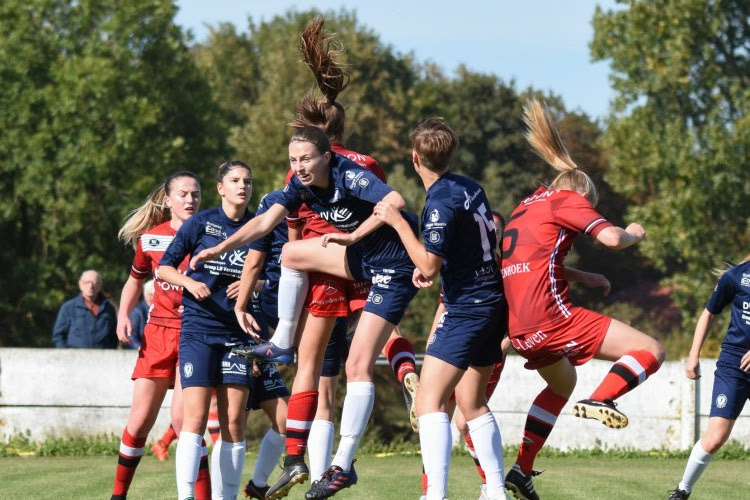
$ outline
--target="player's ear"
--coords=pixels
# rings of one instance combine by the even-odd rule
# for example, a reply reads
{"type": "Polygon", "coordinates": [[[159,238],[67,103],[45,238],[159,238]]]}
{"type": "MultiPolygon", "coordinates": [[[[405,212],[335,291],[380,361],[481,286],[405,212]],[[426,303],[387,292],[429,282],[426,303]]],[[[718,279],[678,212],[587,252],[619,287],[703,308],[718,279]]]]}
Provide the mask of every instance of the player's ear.
{"type": "Polygon", "coordinates": [[[420,165],[420,159],[419,155],[416,150],[412,150],[412,158],[413,164],[415,167],[415,168],[420,165]]]}

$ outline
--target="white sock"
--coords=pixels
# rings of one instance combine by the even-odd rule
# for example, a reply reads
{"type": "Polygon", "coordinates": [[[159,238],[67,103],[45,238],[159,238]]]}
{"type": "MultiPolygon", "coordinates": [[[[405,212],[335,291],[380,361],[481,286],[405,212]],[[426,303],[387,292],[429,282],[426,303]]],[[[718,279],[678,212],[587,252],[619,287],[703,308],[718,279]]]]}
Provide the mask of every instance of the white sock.
{"type": "Polygon", "coordinates": [[[308,273],[294,270],[281,265],[281,273],[278,286],[278,313],[279,321],[274,333],[270,340],[275,346],[286,349],[292,347],[297,326],[308,288],[308,273]]]}
{"type": "Polygon", "coordinates": [[[341,421],[340,440],[336,455],[332,461],[332,465],[340,466],[345,472],[349,471],[360,441],[370,417],[374,403],[375,395],[374,382],[348,382],[343,407],[341,421]]]}
{"type": "Polygon", "coordinates": [[[202,449],[202,436],[198,434],[184,431],[182,431],[179,436],[176,452],[175,466],[176,468],[176,481],[179,500],[194,496],[194,488],[200,464],[200,460],[202,449]]]}
{"type": "Polygon", "coordinates": [[[223,500],[223,486],[220,462],[220,456],[222,444],[221,437],[214,443],[210,459],[210,474],[211,480],[212,500],[223,500]]]}
{"type": "Polygon", "coordinates": [[[278,433],[273,429],[269,429],[264,436],[261,442],[252,480],[256,486],[262,487],[268,485],[268,479],[276,467],[285,447],[285,436],[278,433]]]}
{"type": "MultiPolygon", "coordinates": [[[[219,460],[219,467],[221,471],[221,478],[223,493],[221,500],[236,500],[241,483],[241,477],[244,464],[246,445],[244,440],[239,442],[229,443],[223,442],[220,449],[219,460]]],[[[212,498],[215,498],[212,491],[212,498]]],[[[214,479],[212,476],[212,484],[214,479]]]]}
{"type": "Polygon", "coordinates": [[[502,443],[499,427],[492,413],[488,412],[472,420],[467,422],[478,460],[486,475],[486,487],[490,498],[503,498],[504,492],[504,466],[502,452],[502,443]]]}
{"type": "Polygon", "coordinates": [[[685,469],[683,477],[678,487],[683,490],[689,493],[692,491],[692,488],[709,464],[713,456],[704,450],[700,440],[697,441],[692,450],[685,469]]]}
{"type": "Polygon", "coordinates": [[[326,420],[315,419],[312,423],[308,439],[308,446],[307,448],[310,466],[310,477],[313,481],[319,479],[330,466],[334,439],[334,423],[326,420]]]}
{"type": "Polygon", "coordinates": [[[450,459],[452,448],[452,439],[449,415],[444,412],[434,412],[419,416],[419,433],[423,464],[428,481],[426,500],[442,500],[446,497],[447,489],[447,483],[450,465],[450,459]]]}

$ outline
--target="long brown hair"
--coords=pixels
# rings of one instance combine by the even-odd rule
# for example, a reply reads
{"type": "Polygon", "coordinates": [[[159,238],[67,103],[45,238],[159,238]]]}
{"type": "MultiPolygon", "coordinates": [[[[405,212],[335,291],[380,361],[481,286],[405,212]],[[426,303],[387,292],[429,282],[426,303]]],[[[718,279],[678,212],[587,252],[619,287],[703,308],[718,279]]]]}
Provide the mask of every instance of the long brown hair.
{"type": "Polygon", "coordinates": [[[171,174],[166,178],[164,182],[156,186],[147,197],[144,203],[139,208],[135,209],[128,214],[123,225],[118,232],[118,239],[124,243],[136,246],[139,238],[144,232],[153,227],[168,221],[171,219],[171,211],[165,202],[165,198],[169,195],[173,182],[177,179],[183,177],[189,177],[193,179],[200,185],[199,181],[196,175],[189,171],[183,170],[171,174]]]}
{"type": "Polygon", "coordinates": [[[574,191],[588,198],[589,202],[595,207],[598,202],[598,193],[596,187],[591,179],[585,172],[581,171],[570,156],[566,147],[563,142],[547,107],[535,99],[529,99],[523,109],[523,120],[528,128],[524,135],[534,151],[553,168],[560,172],[550,185],[550,189],[560,189],[574,191]]]}
{"type": "Polygon", "coordinates": [[[338,142],[342,141],[344,133],[345,113],[343,106],[336,101],[339,95],[349,85],[350,77],[336,58],[343,52],[343,48],[339,40],[333,34],[325,34],[323,17],[317,17],[307,24],[300,38],[299,49],[304,61],[314,74],[319,89],[323,96],[317,98],[311,91],[298,101],[294,119],[288,124],[292,127],[298,129],[308,126],[314,126],[320,128],[328,135],[331,140],[338,142]]]}
{"type": "Polygon", "coordinates": [[[742,261],[736,264],[732,262],[725,262],[718,266],[712,269],[712,272],[715,276],[720,277],[727,271],[733,267],[746,263],[750,261],[750,254],[747,254],[742,261]]]}

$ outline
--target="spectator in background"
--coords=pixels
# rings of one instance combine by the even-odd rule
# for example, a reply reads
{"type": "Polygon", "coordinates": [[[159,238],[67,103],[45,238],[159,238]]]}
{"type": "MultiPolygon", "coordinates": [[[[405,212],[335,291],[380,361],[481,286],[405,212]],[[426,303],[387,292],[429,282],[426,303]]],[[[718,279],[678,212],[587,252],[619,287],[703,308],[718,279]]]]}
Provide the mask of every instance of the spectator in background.
{"type": "Polygon", "coordinates": [[[116,332],[117,314],[111,302],[102,295],[102,278],[96,270],[86,270],[81,275],[78,283],[81,294],[63,303],[60,309],[53,329],[52,338],[56,348],[116,348],[118,344],[116,332]]]}
{"type": "Polygon", "coordinates": [[[144,299],[136,305],[130,313],[129,317],[131,324],[131,344],[124,344],[127,349],[139,349],[141,345],[144,328],[149,316],[150,309],[153,302],[154,290],[154,280],[152,279],[144,283],[142,294],[144,299]]]}

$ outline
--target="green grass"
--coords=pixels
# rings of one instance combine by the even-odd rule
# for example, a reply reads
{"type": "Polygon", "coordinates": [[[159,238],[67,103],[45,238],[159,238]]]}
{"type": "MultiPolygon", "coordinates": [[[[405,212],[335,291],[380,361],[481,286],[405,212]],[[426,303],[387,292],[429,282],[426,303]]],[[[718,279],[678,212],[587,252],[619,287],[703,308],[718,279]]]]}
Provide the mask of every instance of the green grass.
{"type": "MultiPolygon", "coordinates": [[[[681,476],[685,462],[682,458],[641,457],[637,458],[618,458],[607,456],[548,456],[539,458],[535,467],[547,470],[534,481],[543,500],[663,499],[681,476]]],[[[63,457],[8,457],[0,459],[0,500],[104,499],[110,496],[116,457],[63,457]]],[[[364,454],[356,464],[360,477],[358,485],[335,496],[342,499],[410,499],[417,500],[420,495],[420,460],[418,456],[401,454],[387,455],[364,454]]],[[[750,485],[746,460],[716,460],[712,463],[695,489],[693,497],[704,500],[717,499],[727,500],[748,498],[747,492],[750,485]]],[[[129,495],[130,500],[172,500],[176,498],[173,458],[163,463],[150,456],[144,456],[129,495]]],[[[450,500],[475,500],[478,496],[478,479],[470,458],[464,454],[457,454],[453,457],[449,490],[450,500]]],[[[248,480],[252,470],[254,455],[248,453],[243,480],[248,480]]],[[[303,498],[306,486],[297,486],[287,498],[294,500],[303,498]]],[[[506,464],[511,464],[514,457],[506,456],[506,464]]]]}

